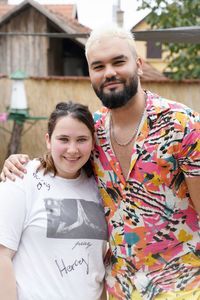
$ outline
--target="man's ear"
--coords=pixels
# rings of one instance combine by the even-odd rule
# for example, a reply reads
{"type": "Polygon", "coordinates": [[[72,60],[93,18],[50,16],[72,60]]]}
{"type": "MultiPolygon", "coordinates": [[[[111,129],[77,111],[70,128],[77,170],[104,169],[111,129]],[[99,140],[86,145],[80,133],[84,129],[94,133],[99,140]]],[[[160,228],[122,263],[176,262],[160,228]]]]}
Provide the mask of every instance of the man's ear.
{"type": "Polygon", "coordinates": [[[143,65],[143,61],[139,56],[136,60],[136,62],[138,70],[137,73],[138,71],[138,76],[142,76],[143,74],[143,67],[142,69],[143,65]]]}

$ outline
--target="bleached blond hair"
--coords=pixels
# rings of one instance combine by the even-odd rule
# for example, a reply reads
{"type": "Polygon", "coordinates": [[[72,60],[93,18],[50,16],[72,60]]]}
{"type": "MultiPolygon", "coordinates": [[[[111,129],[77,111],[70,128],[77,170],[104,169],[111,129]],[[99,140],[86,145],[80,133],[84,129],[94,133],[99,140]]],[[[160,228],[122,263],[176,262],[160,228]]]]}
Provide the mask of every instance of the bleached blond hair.
{"type": "Polygon", "coordinates": [[[108,24],[110,25],[105,25],[99,28],[93,30],[90,35],[86,43],[85,48],[85,55],[88,60],[88,52],[91,47],[94,43],[99,42],[104,39],[107,38],[118,38],[122,39],[127,42],[130,47],[130,48],[132,51],[134,56],[137,57],[137,53],[136,49],[134,36],[132,32],[129,31],[114,24],[108,24]]]}

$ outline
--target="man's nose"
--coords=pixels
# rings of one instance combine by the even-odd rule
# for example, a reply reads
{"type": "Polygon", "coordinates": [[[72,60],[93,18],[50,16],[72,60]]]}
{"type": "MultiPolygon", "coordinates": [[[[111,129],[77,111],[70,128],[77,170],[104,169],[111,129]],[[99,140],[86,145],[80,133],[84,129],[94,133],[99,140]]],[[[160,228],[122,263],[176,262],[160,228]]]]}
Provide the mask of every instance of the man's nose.
{"type": "Polygon", "coordinates": [[[106,65],[104,76],[106,78],[111,78],[116,76],[116,71],[114,67],[110,65],[108,65],[107,67],[106,65]]]}

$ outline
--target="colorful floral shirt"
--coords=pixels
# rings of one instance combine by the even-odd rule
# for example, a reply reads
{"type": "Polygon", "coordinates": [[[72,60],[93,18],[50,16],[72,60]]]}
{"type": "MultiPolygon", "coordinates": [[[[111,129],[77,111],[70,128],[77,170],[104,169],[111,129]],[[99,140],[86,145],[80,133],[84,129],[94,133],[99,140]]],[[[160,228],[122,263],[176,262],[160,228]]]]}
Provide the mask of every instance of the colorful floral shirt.
{"type": "Polygon", "coordinates": [[[112,149],[109,136],[109,123],[110,115],[109,110],[103,108],[101,112],[96,113],[96,127],[97,141],[94,154],[94,167],[100,191],[103,198],[108,225],[112,264],[106,278],[108,289],[117,299],[131,299],[131,292],[136,288],[141,294],[143,299],[147,300],[154,299],[155,295],[168,291],[188,290],[200,287],[200,226],[198,216],[189,195],[184,176],[200,176],[200,115],[182,104],[169,101],[147,91],[146,114],[139,133],[133,146],[131,162],[128,179],[124,179],[119,163],[112,149]]]}

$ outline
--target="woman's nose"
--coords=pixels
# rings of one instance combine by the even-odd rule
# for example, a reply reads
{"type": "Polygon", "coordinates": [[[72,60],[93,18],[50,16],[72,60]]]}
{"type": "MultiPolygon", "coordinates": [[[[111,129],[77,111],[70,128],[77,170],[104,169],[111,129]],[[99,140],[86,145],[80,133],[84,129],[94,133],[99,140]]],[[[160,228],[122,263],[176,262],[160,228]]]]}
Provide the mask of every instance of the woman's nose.
{"type": "Polygon", "coordinates": [[[68,149],[67,149],[69,153],[77,153],[78,152],[78,148],[76,143],[72,142],[68,144],[68,149]]]}

